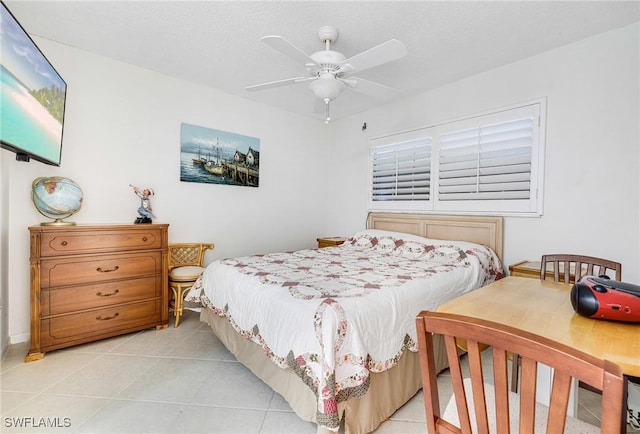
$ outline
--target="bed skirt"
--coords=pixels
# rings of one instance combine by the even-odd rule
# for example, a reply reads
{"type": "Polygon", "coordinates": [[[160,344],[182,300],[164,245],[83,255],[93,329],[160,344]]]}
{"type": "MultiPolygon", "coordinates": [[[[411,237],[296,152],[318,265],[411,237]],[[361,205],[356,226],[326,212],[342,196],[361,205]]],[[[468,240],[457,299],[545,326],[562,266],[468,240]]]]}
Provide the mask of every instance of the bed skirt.
{"type": "MultiPolygon", "coordinates": [[[[338,410],[342,417],[341,423],[346,434],[362,434],[371,432],[416,394],[422,388],[418,353],[406,351],[395,367],[380,373],[371,373],[369,390],[364,396],[347,400],[338,404],[338,410]]],[[[286,400],[292,409],[301,419],[316,423],[317,398],[311,390],[292,370],[280,368],[267,359],[261,347],[249,340],[245,339],[236,332],[226,318],[218,316],[209,309],[202,308],[200,319],[208,324],[219,339],[232,354],[258,377],[286,400]]],[[[436,350],[435,359],[439,371],[447,367],[447,360],[441,336],[435,336],[434,343],[436,350]]],[[[318,433],[332,433],[328,429],[318,426],[318,433]]]]}

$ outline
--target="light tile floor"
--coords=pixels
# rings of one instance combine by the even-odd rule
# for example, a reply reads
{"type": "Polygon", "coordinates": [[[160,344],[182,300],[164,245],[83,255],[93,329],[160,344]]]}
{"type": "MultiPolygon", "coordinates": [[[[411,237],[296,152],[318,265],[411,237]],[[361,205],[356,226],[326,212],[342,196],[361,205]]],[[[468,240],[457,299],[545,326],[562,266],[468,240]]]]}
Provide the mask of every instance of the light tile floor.
{"type": "MultiPolygon", "coordinates": [[[[15,433],[228,433],[293,434],[316,433],[315,425],[298,419],[286,402],[239,363],[218,340],[207,325],[200,322],[198,314],[190,311],[184,314],[180,327],[158,331],[148,330],[49,353],[42,360],[25,364],[23,360],[29,348],[26,343],[11,346],[1,365],[0,382],[1,399],[0,408],[1,421],[0,432],[15,433]]],[[[426,429],[421,391],[376,430],[377,434],[425,433],[426,429]]],[[[599,395],[581,390],[579,417],[597,425],[600,402],[599,395]]],[[[450,380],[446,373],[440,376],[441,388],[450,395],[450,380]]],[[[440,396],[445,404],[449,396],[440,396]]]]}

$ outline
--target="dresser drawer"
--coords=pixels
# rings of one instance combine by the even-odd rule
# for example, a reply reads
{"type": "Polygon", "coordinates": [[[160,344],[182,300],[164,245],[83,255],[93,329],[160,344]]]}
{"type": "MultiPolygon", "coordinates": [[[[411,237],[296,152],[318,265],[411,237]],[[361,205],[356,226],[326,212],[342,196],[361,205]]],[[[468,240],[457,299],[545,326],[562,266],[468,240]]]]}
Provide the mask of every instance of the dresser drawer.
{"type": "Polygon", "coordinates": [[[162,247],[162,232],[160,228],[145,227],[134,230],[87,230],[77,229],[64,231],[46,232],[41,234],[40,243],[40,256],[58,256],[66,254],[104,253],[111,251],[118,251],[148,249],[157,249],[162,247]]]}
{"type": "Polygon", "coordinates": [[[144,302],[122,305],[85,312],[42,319],[41,326],[41,344],[44,348],[62,345],[77,340],[88,341],[93,340],[98,336],[116,332],[120,330],[132,331],[137,327],[151,326],[160,323],[162,318],[162,300],[158,299],[144,302]]]}
{"type": "Polygon", "coordinates": [[[110,282],[42,290],[40,295],[41,299],[41,316],[57,315],[82,310],[111,306],[115,304],[135,302],[162,296],[162,283],[159,276],[153,276],[126,280],[109,281],[110,282]]]}
{"type": "Polygon", "coordinates": [[[80,257],[61,259],[42,260],[40,267],[41,288],[79,284],[103,282],[111,280],[122,279],[152,275],[160,275],[162,270],[162,253],[152,251],[126,254],[80,257]]]}

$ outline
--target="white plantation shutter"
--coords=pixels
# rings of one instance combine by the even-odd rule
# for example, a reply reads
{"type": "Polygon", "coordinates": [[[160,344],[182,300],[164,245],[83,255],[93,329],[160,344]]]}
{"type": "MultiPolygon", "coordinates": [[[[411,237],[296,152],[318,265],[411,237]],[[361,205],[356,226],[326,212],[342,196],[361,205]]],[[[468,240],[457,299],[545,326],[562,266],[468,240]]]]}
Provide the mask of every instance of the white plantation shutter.
{"type": "Polygon", "coordinates": [[[411,201],[420,200],[425,201],[429,200],[430,194],[431,164],[431,137],[425,137],[401,142],[377,146],[372,149],[372,198],[373,202],[384,201],[411,201]]]}
{"type": "Polygon", "coordinates": [[[544,138],[546,99],[541,99],[529,103],[502,109],[489,113],[372,140],[371,155],[371,210],[392,210],[449,212],[508,215],[542,215],[543,191],[544,138]]]}
{"type": "Polygon", "coordinates": [[[439,201],[462,200],[483,200],[500,199],[504,200],[529,199],[531,188],[531,168],[533,137],[533,119],[529,117],[444,134],[439,137],[440,156],[439,161],[439,201]]]}

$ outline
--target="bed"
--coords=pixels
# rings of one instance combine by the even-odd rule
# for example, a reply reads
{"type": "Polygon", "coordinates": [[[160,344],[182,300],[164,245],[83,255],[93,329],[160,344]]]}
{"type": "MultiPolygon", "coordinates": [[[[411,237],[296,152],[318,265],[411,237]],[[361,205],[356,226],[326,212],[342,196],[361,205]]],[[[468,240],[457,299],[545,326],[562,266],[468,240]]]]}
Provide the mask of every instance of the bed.
{"type": "MultiPolygon", "coordinates": [[[[443,302],[500,278],[502,274],[502,217],[492,217],[373,213],[368,217],[366,230],[354,234],[341,246],[220,260],[211,263],[187,296],[187,301],[202,303],[201,317],[236,358],[285,399],[300,418],[317,424],[319,433],[336,431],[342,427],[347,434],[370,433],[421,389],[420,373],[415,336],[415,316],[422,309],[434,309],[443,302]]],[[[436,347],[436,357],[441,369],[446,367],[445,352],[436,347]]]]}

